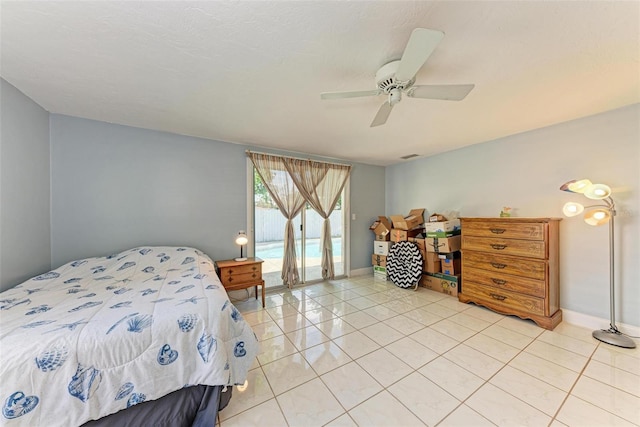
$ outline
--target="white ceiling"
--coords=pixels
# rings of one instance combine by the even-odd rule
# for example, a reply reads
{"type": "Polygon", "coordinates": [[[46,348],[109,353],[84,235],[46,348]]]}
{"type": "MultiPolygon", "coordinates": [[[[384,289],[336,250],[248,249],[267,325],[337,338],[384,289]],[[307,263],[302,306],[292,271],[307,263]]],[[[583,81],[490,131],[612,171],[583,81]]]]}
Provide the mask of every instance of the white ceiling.
{"type": "Polygon", "coordinates": [[[85,1],[1,1],[1,76],[50,112],[237,143],[276,148],[380,165],[401,162],[400,157],[411,153],[426,156],[640,102],[640,2],[636,1],[311,1],[205,1],[145,2],[85,1]],[[369,128],[384,96],[320,101],[320,92],[375,89],[374,73],[382,65],[400,57],[412,30],[417,27],[443,30],[446,36],[418,74],[416,84],[476,84],[475,89],[461,102],[404,98],[383,127],[369,128]]]}

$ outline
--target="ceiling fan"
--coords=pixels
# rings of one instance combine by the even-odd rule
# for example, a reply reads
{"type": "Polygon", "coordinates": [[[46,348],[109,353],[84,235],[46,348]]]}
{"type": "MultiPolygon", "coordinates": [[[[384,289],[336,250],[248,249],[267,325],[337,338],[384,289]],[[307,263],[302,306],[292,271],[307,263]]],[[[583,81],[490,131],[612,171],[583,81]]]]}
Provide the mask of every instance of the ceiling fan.
{"type": "Polygon", "coordinates": [[[370,126],[373,127],[385,124],[394,105],[401,101],[402,93],[409,97],[416,98],[446,100],[458,101],[464,99],[473,88],[474,84],[448,85],[420,85],[414,86],[416,74],[430,56],[444,36],[443,32],[431,29],[415,28],[412,33],[401,59],[390,62],[382,66],[376,73],[376,83],[377,89],[361,91],[335,92],[326,92],[321,94],[322,100],[370,96],[387,95],[389,99],[384,102],[378,111],[370,126]]]}

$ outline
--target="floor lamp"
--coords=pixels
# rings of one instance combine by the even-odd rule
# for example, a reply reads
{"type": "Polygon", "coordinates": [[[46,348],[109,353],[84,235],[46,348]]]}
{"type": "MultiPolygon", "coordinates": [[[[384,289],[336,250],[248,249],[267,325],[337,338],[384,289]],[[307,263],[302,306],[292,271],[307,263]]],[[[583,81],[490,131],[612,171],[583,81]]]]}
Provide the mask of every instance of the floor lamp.
{"type": "Polygon", "coordinates": [[[563,214],[569,217],[577,216],[587,209],[584,215],[584,219],[587,224],[594,226],[609,224],[609,253],[610,275],[610,328],[606,330],[597,330],[592,333],[593,337],[600,341],[616,346],[626,348],[635,348],[636,344],[633,340],[619,331],[615,323],[614,260],[614,219],[616,215],[615,204],[611,196],[611,189],[605,184],[593,184],[587,179],[569,181],[561,186],[560,190],[576,193],[580,193],[592,200],[599,200],[600,204],[585,206],[579,203],[571,202],[566,203],[563,208],[563,214]]]}

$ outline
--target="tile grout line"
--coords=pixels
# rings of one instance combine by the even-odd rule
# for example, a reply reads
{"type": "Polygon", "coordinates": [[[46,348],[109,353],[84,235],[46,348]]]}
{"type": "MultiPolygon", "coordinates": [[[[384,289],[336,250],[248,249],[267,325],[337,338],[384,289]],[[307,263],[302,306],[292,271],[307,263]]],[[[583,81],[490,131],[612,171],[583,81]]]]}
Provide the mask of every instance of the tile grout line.
{"type": "MultiPolygon", "coordinates": [[[[395,395],[388,390],[388,388],[383,385],[374,377],[372,377],[374,381],[375,381],[381,386],[383,390],[373,395],[361,402],[353,408],[352,409],[363,404],[367,401],[381,393],[382,391],[386,391],[395,397],[395,395]]],[[[448,318],[464,312],[465,310],[457,311],[456,309],[456,313],[446,317],[444,317],[428,325],[425,325],[419,322],[423,327],[416,331],[414,333],[418,332],[431,326],[432,325],[448,318]]],[[[345,410],[345,412],[348,416],[349,412],[346,409],[327,385],[321,377],[322,376],[318,375],[314,368],[312,367],[317,376],[327,388],[340,404],[345,410]]],[[[348,320],[342,319],[343,316],[336,316],[339,318],[343,321],[355,328],[355,331],[351,332],[351,333],[342,335],[343,336],[348,335],[352,333],[359,332],[360,332],[368,338],[372,339],[360,330],[364,328],[357,328],[352,324],[349,323],[348,320]]],[[[386,347],[386,345],[384,346],[379,346],[381,347],[370,352],[366,353],[362,355],[357,359],[354,359],[349,356],[352,360],[352,362],[354,362],[359,366],[366,372],[366,371],[357,361],[357,360],[366,356],[367,355],[386,347]]],[[[410,375],[414,373],[417,373],[424,377],[418,370],[419,369],[425,366],[426,364],[420,367],[415,369],[412,367],[410,367],[413,371],[393,383],[394,384],[410,375]]],[[[441,300],[437,300],[435,301],[430,301],[427,303],[419,307],[413,308],[415,309],[419,309],[428,307],[430,305],[438,303],[441,300]]],[[[361,309],[356,306],[353,306],[359,309],[355,312],[364,312],[366,309],[382,305],[383,303],[377,303],[377,304],[370,307],[367,307],[363,309],[361,309]]],[[[403,407],[404,407],[411,413],[415,416],[422,421],[420,417],[416,414],[409,408],[400,401],[399,401],[403,407]]],[[[414,311],[413,310],[409,310],[405,312],[401,313],[399,313],[392,309],[389,310],[393,311],[397,315],[392,317],[394,317],[403,316],[410,311],[414,311]]],[[[409,337],[409,335],[404,335],[403,333],[403,337],[399,338],[399,339],[387,344],[388,345],[398,341],[405,338],[409,337]]],[[[374,325],[378,323],[383,323],[384,321],[385,320],[380,320],[376,318],[376,323],[368,326],[370,326],[374,325]]],[[[332,342],[337,346],[342,349],[338,344],[334,342],[332,338],[328,337],[330,340],[332,342]]],[[[329,371],[328,370],[325,374],[340,368],[341,367],[337,367],[329,371]]],[[[403,298],[401,297],[396,297],[393,299],[389,301],[393,301],[403,298]]],[[[452,347],[453,349],[464,341],[460,341],[456,346],[452,347]]],[[[436,352],[437,353],[439,358],[440,357],[444,355],[436,352]]],[[[342,300],[342,302],[348,303],[348,300],[342,300]]],[[[304,313],[305,312],[300,312],[305,318],[304,313]]],[[[374,341],[377,345],[381,345],[373,340],[371,341],[374,341]]],[[[450,393],[443,389],[448,395],[450,393]]],[[[274,396],[276,397],[276,401],[277,401],[277,397],[274,392],[274,396]]],[[[427,348],[432,351],[434,350],[427,347],[425,348],[427,348]]],[[[359,298],[357,297],[353,297],[355,298],[350,298],[352,299],[359,298]]],[[[319,303],[318,302],[322,307],[326,307],[319,303]]],[[[341,414],[338,418],[345,414],[341,414]]],[[[304,355],[301,354],[301,355],[304,359],[304,355]]],[[[463,327],[465,326],[463,325],[458,325],[463,327]]],[[[495,322],[494,322],[490,324],[495,324],[495,322]]],[[[450,351],[452,349],[450,349],[446,351],[450,351]]],[[[425,377],[426,379],[430,381],[429,379],[425,377]]],[[[445,306],[444,306],[442,307],[449,308],[445,306]]],[[[399,331],[397,331],[401,333],[403,332],[399,331]]],[[[459,404],[456,408],[460,406],[459,404]]],[[[313,300],[313,297],[310,298],[313,300]]],[[[347,313],[350,314],[354,314],[352,313],[347,313]]],[[[477,332],[475,335],[480,332],[477,332]]],[[[301,385],[303,384],[296,386],[297,387],[301,385]]],[[[266,313],[270,315],[268,312],[266,313]]],[[[283,412],[282,410],[281,408],[281,412],[283,412]]],[[[366,373],[369,375],[371,374],[366,373]]],[[[446,417],[442,418],[445,419],[446,417]]],[[[396,357],[395,354],[394,357],[396,357]]],[[[369,313],[364,313],[367,314],[369,313]]],[[[286,337],[286,332],[285,335],[286,337]]],[[[449,415],[448,413],[447,416],[449,415]]],[[[350,415],[349,416],[351,419],[350,415]]],[[[440,422],[442,421],[441,419],[440,422]]]]}
{"type": "MultiPolygon", "coordinates": [[[[408,318],[406,315],[408,312],[420,309],[425,309],[434,304],[436,304],[448,309],[451,308],[444,304],[437,304],[440,302],[444,300],[441,298],[434,301],[424,301],[426,300],[420,301],[421,305],[413,307],[412,309],[399,312],[390,308],[385,306],[385,308],[396,314],[383,320],[382,320],[366,312],[366,310],[377,307],[392,301],[399,301],[406,304],[414,304],[417,302],[413,300],[406,301],[405,295],[399,295],[397,292],[392,294],[388,290],[396,290],[395,288],[391,288],[387,290],[379,290],[375,292],[371,292],[364,295],[353,296],[348,299],[342,299],[336,296],[338,299],[338,301],[333,301],[330,303],[321,304],[314,299],[323,296],[333,295],[339,293],[350,291],[355,288],[362,288],[369,285],[368,283],[364,283],[357,286],[349,288],[342,287],[341,289],[334,292],[328,292],[318,295],[314,295],[308,294],[302,291],[302,295],[299,296],[301,302],[304,306],[304,301],[308,298],[318,305],[322,308],[326,309],[332,312],[333,318],[338,318],[355,329],[355,330],[349,333],[359,332],[376,343],[379,347],[373,350],[362,355],[358,359],[354,359],[349,356],[349,358],[364,370],[359,360],[367,355],[380,349],[386,349],[386,347],[398,341],[408,338],[412,339],[411,336],[416,333],[427,328],[430,328],[438,333],[442,333],[431,327],[435,324],[447,319],[459,326],[464,328],[468,328],[463,324],[459,323],[454,320],[451,320],[451,318],[457,315],[468,311],[472,306],[467,309],[461,310],[459,311],[452,308],[455,312],[432,323],[425,325],[424,323],[418,322],[422,327],[419,330],[415,331],[408,335],[405,335],[404,331],[399,331],[395,328],[389,325],[393,329],[401,333],[403,336],[383,346],[374,340],[365,333],[361,331],[366,328],[380,323],[385,324],[389,319],[396,318],[400,316],[404,316],[408,318]],[[342,319],[345,315],[360,312],[372,317],[375,321],[372,325],[368,325],[363,328],[357,328],[346,320],[342,319]],[[357,310],[351,313],[346,313],[341,316],[337,316],[330,308],[327,308],[327,306],[334,306],[341,303],[348,304],[352,306],[357,310]],[[349,303],[349,300],[353,300],[359,298],[364,298],[368,299],[373,302],[377,303],[374,305],[362,308],[349,303]],[[383,302],[385,303],[380,303],[368,297],[376,294],[385,294],[393,299],[383,302]]],[[[526,352],[526,349],[530,347],[534,342],[539,341],[540,337],[544,331],[534,337],[528,337],[532,339],[523,349],[519,349],[518,353],[511,357],[508,362],[504,363],[502,367],[483,382],[483,384],[466,398],[457,406],[444,417],[437,423],[440,423],[454,412],[461,406],[482,387],[491,381],[497,374],[503,370],[505,366],[510,366],[509,364],[519,355],[526,352]]],[[[571,394],[577,383],[579,379],[583,377],[585,370],[589,364],[593,360],[593,356],[599,347],[597,346],[591,353],[587,361],[583,366],[572,386],[569,392],[565,396],[562,402],[559,407],[551,418],[551,424],[556,418],[556,417],[563,407],[566,401],[571,394]]],[[[478,316],[475,316],[471,313],[466,313],[467,315],[475,318],[481,320],[488,322],[489,324],[481,330],[477,331],[472,335],[459,342],[454,346],[443,353],[436,352],[437,357],[446,357],[443,355],[448,352],[466,342],[470,339],[480,334],[488,328],[499,323],[501,319],[494,321],[489,322],[489,321],[485,319],[478,316]]],[[[291,304],[291,300],[286,300],[283,297],[281,305],[275,306],[276,307],[287,305],[291,305],[304,319],[308,319],[305,315],[306,312],[313,310],[314,309],[306,310],[300,310],[298,306],[291,304]]],[[[423,365],[417,368],[409,367],[413,370],[410,373],[400,378],[393,382],[390,386],[402,380],[413,373],[417,372],[424,377],[424,374],[417,371],[432,361],[430,361],[423,365]]],[[[388,389],[388,387],[384,387],[375,377],[371,377],[382,387],[382,391],[377,393],[355,406],[354,408],[364,403],[373,397],[376,396],[383,391],[387,391],[393,395],[388,389]]],[[[309,322],[319,330],[323,336],[327,337],[329,342],[334,343],[332,344],[337,345],[334,340],[340,337],[332,338],[324,333],[317,325],[323,322],[314,323],[309,320],[309,322]]],[[[329,389],[331,393],[334,398],[336,397],[326,384],[316,370],[311,365],[311,367],[317,378],[320,378],[322,384],[329,389]]],[[[574,353],[573,351],[556,345],[545,341],[540,341],[557,348],[563,350],[568,351],[574,353]]],[[[307,348],[311,348],[315,346],[311,346],[301,350],[296,347],[296,352],[301,354],[301,357],[308,363],[304,357],[303,353],[307,348]]],[[[346,413],[349,418],[353,420],[340,401],[336,398],[336,399],[340,404],[345,411],[345,412],[334,419],[334,420],[341,417],[346,413]]],[[[522,402],[546,415],[544,412],[527,402],[521,400],[522,402]]],[[[500,325],[502,327],[512,332],[516,333],[520,333],[519,331],[500,325]]],[[[474,348],[474,350],[486,355],[488,357],[494,358],[492,356],[474,348]]],[[[314,378],[292,388],[296,388],[314,379],[314,378]]],[[[410,408],[406,407],[401,401],[401,403],[409,412],[413,413],[410,408]]],[[[300,330],[305,328],[300,328],[289,332],[289,333],[293,333],[300,330]]],[[[267,314],[271,320],[276,321],[271,316],[271,314],[267,312],[267,314]]],[[[573,338],[571,335],[559,334],[569,338],[573,338]]],[[[325,373],[326,374],[340,367],[337,367],[325,373]]],[[[279,406],[280,410],[284,417],[284,413],[281,407],[279,406]]],[[[481,414],[474,412],[483,418],[487,419],[481,414]]],[[[258,361],[261,370],[263,365],[258,361]]],[[[612,387],[612,384],[602,383],[612,387]]],[[[274,392],[274,396],[277,402],[277,397],[274,392]]],[[[275,359],[274,361],[270,361],[269,363],[273,362],[280,359],[275,359]]],[[[344,352],[340,346],[337,347],[344,352]]],[[[456,362],[451,362],[459,366],[456,362]]],[[[285,336],[286,338],[286,333],[282,331],[285,336]]],[[[340,336],[350,335],[349,334],[345,334],[340,336]]],[[[261,310],[259,308],[253,311],[261,310]]],[[[393,357],[398,357],[396,356],[392,353],[393,357]]],[[[466,370],[465,366],[461,368],[466,370]]],[[[516,398],[518,397],[508,393],[516,398]]],[[[501,341],[505,344],[509,345],[503,341],[501,341]]],[[[432,352],[433,350],[427,346],[432,352]]],[[[526,376],[531,374],[528,374],[525,372],[526,376]]],[[[555,387],[551,383],[550,386],[555,387]]],[[[527,354],[533,354],[528,352],[527,352],[527,354]]],[[[609,366],[614,366],[612,365],[606,364],[609,366]]],[[[279,325],[277,326],[282,330],[279,325]]],[[[616,387],[613,388],[620,390],[616,387]]],[[[265,323],[264,321],[259,323],[265,323]]],[[[316,345],[322,345],[321,343],[316,345]]],[[[270,382],[269,384],[270,388],[271,388],[270,382]]],[[[283,295],[281,294],[275,294],[278,295],[283,295]]],[[[548,383],[545,381],[546,384],[550,384],[548,383]]],[[[595,381],[600,381],[596,379],[595,381]]],[[[503,391],[508,392],[501,389],[503,391]]],[[[263,372],[264,375],[264,369],[263,372]]]]}
{"type": "Polygon", "coordinates": [[[616,387],[611,384],[604,383],[598,380],[585,375],[583,375],[589,364],[593,360],[598,361],[592,358],[596,352],[602,344],[599,341],[589,357],[572,386],[567,395],[558,409],[554,415],[554,420],[555,420],[560,411],[570,396],[580,400],[588,404],[592,405],[617,417],[626,421],[628,420],[613,412],[608,409],[602,407],[589,402],[577,396],[572,394],[572,393],[580,379],[584,377],[589,378],[600,383],[611,387],[621,391],[626,392],[616,387]]]}

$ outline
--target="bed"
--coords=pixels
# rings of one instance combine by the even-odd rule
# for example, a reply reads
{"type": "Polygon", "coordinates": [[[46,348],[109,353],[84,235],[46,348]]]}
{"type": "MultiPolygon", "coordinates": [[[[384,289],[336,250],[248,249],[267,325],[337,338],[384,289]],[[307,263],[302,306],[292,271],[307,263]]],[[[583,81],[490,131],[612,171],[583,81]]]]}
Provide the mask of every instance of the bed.
{"type": "MultiPolygon", "coordinates": [[[[217,411],[221,393],[228,386],[243,383],[258,351],[257,338],[236,308],[231,304],[209,257],[197,249],[185,247],[141,247],[105,257],[77,260],[38,276],[0,294],[0,366],[2,425],[11,426],[63,425],[74,426],[109,416],[122,418],[115,425],[122,425],[129,415],[144,418],[155,409],[152,401],[166,402],[160,407],[199,412],[214,426],[216,418],[209,420],[212,406],[217,411]],[[181,392],[194,395],[184,400],[170,400],[181,392]]],[[[196,419],[194,413],[184,419],[196,419]]]]}

